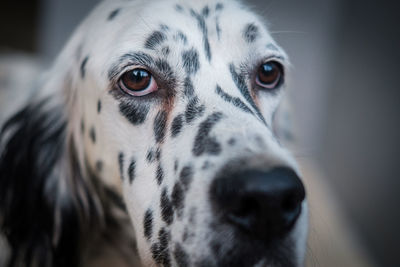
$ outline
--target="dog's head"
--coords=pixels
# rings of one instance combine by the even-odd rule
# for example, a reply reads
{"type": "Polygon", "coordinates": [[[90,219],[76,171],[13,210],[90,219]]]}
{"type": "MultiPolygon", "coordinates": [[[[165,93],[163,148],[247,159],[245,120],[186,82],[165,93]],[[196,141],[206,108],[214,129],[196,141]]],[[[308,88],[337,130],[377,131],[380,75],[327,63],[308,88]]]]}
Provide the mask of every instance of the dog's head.
{"type": "Polygon", "coordinates": [[[122,195],[134,229],[140,260],[146,266],[156,263],[166,266],[301,266],[305,249],[306,221],[305,193],[293,161],[274,135],[273,118],[285,86],[285,74],[288,64],[286,55],[274,41],[260,19],[242,5],[233,1],[139,1],[106,1],[96,8],[76,32],[51,72],[47,87],[51,92],[58,82],[50,76],[64,71],[68,77],[66,110],[67,134],[73,141],[79,162],[94,172],[99,182],[122,195]]]}

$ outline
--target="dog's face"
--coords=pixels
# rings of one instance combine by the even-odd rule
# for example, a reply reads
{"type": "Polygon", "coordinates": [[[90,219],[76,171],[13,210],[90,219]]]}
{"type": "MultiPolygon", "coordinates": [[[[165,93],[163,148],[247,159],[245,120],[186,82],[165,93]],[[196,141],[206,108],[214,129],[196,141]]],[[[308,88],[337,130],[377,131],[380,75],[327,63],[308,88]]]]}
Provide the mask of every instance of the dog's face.
{"type": "Polygon", "coordinates": [[[78,31],[81,40],[80,55],[80,76],[77,82],[75,112],[82,116],[75,126],[74,138],[83,139],[85,156],[103,183],[122,192],[135,232],[140,259],[144,265],[160,264],[166,266],[302,266],[306,232],[304,189],[296,173],[293,161],[274,136],[272,122],[285,83],[284,76],[287,65],[286,55],[275,43],[259,18],[238,3],[231,1],[169,1],[106,1],[96,9],[78,31]]]}

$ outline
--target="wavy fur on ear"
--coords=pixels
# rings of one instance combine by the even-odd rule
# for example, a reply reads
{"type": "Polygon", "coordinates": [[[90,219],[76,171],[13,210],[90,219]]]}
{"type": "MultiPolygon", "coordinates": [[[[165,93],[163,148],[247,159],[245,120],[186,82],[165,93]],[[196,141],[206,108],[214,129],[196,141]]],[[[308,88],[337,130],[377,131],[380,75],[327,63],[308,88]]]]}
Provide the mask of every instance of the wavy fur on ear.
{"type": "Polygon", "coordinates": [[[1,231],[7,238],[11,251],[8,267],[21,266],[38,266],[42,267],[55,266],[59,267],[68,266],[79,266],[83,243],[87,236],[91,234],[90,228],[101,221],[100,211],[96,207],[95,198],[83,176],[78,163],[73,142],[67,139],[66,132],[66,119],[61,108],[48,106],[51,101],[47,99],[28,106],[16,114],[5,123],[1,132],[0,139],[0,219],[1,231]]]}

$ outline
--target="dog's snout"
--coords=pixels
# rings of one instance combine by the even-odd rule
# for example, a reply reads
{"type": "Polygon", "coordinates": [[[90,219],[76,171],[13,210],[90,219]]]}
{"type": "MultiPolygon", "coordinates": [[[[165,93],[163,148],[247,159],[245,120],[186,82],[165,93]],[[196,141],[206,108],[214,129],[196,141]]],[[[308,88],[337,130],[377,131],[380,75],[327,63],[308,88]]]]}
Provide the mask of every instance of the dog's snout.
{"type": "Polygon", "coordinates": [[[253,169],[236,172],[228,175],[224,174],[214,180],[211,186],[211,199],[218,213],[233,226],[242,230],[248,234],[268,242],[281,237],[288,233],[301,213],[301,205],[305,197],[305,190],[303,185],[296,173],[292,169],[285,167],[278,167],[268,171],[253,169]]]}

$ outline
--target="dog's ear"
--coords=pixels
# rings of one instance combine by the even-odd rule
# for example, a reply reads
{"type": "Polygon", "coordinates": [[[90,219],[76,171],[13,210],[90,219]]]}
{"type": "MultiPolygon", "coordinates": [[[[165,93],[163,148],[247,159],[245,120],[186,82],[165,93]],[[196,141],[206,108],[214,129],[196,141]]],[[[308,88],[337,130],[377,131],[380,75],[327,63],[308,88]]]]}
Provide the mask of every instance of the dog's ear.
{"type": "Polygon", "coordinates": [[[96,219],[98,212],[96,205],[86,181],[82,178],[82,170],[78,163],[73,141],[67,139],[66,130],[67,125],[62,110],[56,106],[51,105],[51,100],[47,99],[26,107],[7,121],[3,127],[0,137],[0,220],[2,231],[9,243],[12,253],[9,266],[79,266],[80,243],[82,236],[96,219]]]}

